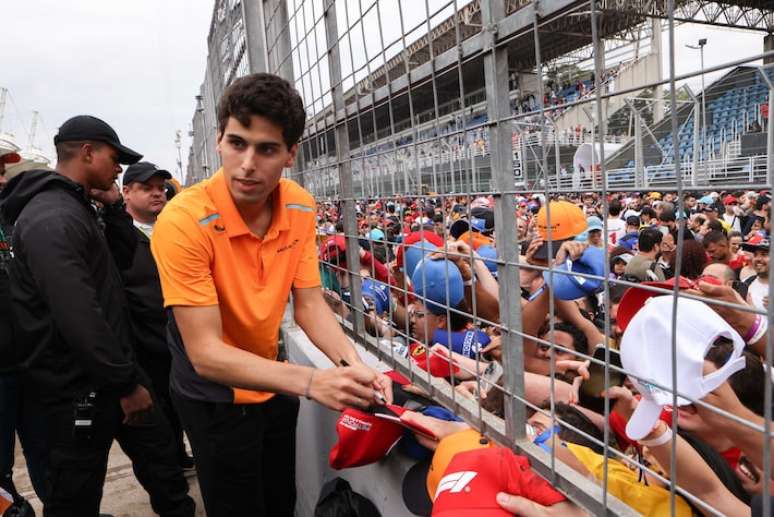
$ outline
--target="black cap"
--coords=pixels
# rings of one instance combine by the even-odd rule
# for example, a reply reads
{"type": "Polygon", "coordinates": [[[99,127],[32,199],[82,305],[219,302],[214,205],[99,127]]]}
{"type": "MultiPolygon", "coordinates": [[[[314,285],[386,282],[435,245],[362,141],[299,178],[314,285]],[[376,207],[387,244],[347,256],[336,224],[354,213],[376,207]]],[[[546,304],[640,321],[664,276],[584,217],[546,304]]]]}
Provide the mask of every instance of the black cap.
{"type": "Polygon", "coordinates": [[[148,162],[138,162],[128,167],[123,175],[122,181],[123,185],[127,185],[133,182],[137,182],[144,183],[154,176],[159,176],[167,180],[172,178],[171,173],[166,170],[158,168],[155,164],[148,162]]]}
{"type": "Polygon", "coordinates": [[[142,155],[122,145],[115,130],[107,123],[93,116],[81,115],[71,118],[62,124],[57,135],[54,138],[54,145],[64,142],[83,141],[89,140],[106,143],[115,149],[118,153],[118,162],[124,164],[133,164],[142,159],[142,155]]]}
{"type": "Polygon", "coordinates": [[[742,243],[741,247],[746,251],[753,252],[760,250],[764,250],[768,251],[770,248],[770,240],[765,238],[753,243],[749,242],[742,243]]]}

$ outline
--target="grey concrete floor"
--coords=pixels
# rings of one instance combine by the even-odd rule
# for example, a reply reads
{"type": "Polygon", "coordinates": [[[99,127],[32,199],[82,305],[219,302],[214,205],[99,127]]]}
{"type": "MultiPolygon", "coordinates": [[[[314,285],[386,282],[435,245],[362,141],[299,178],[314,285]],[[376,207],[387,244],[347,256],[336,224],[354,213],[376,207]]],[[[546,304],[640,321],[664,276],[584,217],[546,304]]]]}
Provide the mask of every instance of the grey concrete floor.
{"type": "MultiPolygon", "coordinates": [[[[102,499],[101,512],[118,517],[148,517],[156,515],[151,508],[147,494],[134,477],[129,459],[115,442],[110,452],[108,468],[102,499]]],[[[34,508],[37,516],[42,516],[42,504],[37,498],[32,488],[26,468],[24,457],[17,441],[17,445],[15,457],[14,478],[17,488],[30,502],[34,508]]],[[[205,516],[195,472],[187,476],[190,489],[190,494],[196,502],[196,516],[205,516]]]]}

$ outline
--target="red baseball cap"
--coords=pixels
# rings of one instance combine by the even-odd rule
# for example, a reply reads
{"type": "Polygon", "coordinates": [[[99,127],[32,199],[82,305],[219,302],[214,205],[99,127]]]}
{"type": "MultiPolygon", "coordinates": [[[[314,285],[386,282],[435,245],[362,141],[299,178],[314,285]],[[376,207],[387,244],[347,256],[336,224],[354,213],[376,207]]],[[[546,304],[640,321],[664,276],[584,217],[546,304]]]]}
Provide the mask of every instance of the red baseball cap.
{"type": "MultiPolygon", "coordinates": [[[[618,309],[616,320],[619,328],[624,331],[633,317],[646,302],[649,299],[655,296],[661,296],[665,293],[659,293],[637,287],[631,287],[626,291],[621,299],[618,309]]],[[[644,282],[640,285],[672,290],[675,284],[678,279],[675,277],[662,282],[644,282]]],[[[680,276],[678,285],[680,290],[691,289],[698,289],[696,282],[686,277],[680,276]]],[[[720,285],[720,281],[714,277],[702,276],[696,281],[700,280],[720,285]]]]}
{"type": "Polygon", "coordinates": [[[432,376],[446,378],[451,377],[453,371],[455,375],[461,370],[450,361],[447,356],[446,358],[438,354],[444,352],[441,348],[439,351],[429,354],[429,359],[425,346],[418,344],[414,344],[411,349],[411,357],[417,367],[425,371],[429,371],[432,376]]]}
{"type": "Polygon", "coordinates": [[[322,243],[320,251],[320,256],[323,261],[330,262],[343,266],[346,264],[346,238],[342,235],[333,235],[328,238],[322,243]]]}
{"type": "Polygon", "coordinates": [[[438,485],[435,496],[432,515],[439,517],[511,517],[511,513],[503,509],[496,501],[496,495],[501,492],[524,497],[544,506],[549,506],[566,500],[566,497],[555,489],[546,481],[532,472],[527,458],[513,453],[510,449],[499,447],[478,449],[456,454],[452,459],[438,485]]]}
{"type": "Polygon", "coordinates": [[[729,194],[723,198],[723,204],[725,205],[738,204],[738,199],[734,196],[729,194]]]}
{"type": "Polygon", "coordinates": [[[361,466],[373,463],[383,458],[401,438],[403,434],[403,426],[394,421],[382,418],[374,414],[365,412],[352,408],[348,408],[341,413],[336,425],[336,430],[339,440],[330,451],[329,460],[330,466],[335,469],[341,469],[361,466]]]}

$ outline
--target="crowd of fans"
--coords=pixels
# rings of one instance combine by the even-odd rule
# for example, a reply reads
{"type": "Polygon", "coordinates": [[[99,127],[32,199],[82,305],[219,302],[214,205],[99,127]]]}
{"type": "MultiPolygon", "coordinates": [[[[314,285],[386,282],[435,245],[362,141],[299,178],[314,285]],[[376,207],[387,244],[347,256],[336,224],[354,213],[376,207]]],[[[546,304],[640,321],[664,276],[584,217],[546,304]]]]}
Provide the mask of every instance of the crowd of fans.
{"type": "MultiPolygon", "coordinates": [[[[502,324],[499,275],[516,266],[505,264],[496,246],[495,205],[493,197],[430,196],[364,200],[356,203],[357,235],[345,235],[341,206],[332,202],[318,203],[319,254],[326,301],[344,319],[362,311],[367,332],[410,362],[419,372],[447,379],[460,396],[472,398],[501,419],[510,400],[501,390],[504,348],[522,343],[528,437],[582,474],[603,484],[605,426],[610,430],[607,489],[644,515],[663,515],[670,511],[670,477],[679,486],[675,509],[678,515],[712,514],[711,508],[728,515],[748,515],[761,509],[764,482],[764,434],[740,422],[763,426],[767,321],[771,198],[767,191],[724,191],[720,192],[675,192],[611,193],[606,200],[596,192],[557,195],[548,202],[543,194],[515,195],[522,321],[509,329],[502,324]],[[675,344],[680,398],[674,400],[671,371],[673,337],[675,344]],[[352,278],[362,277],[362,303],[351,300],[352,278]],[[347,245],[357,245],[358,266],[347,267],[347,245]],[[610,364],[606,385],[602,363],[607,353],[610,364]],[[708,408],[708,404],[732,414],[736,420],[708,408]],[[673,453],[679,473],[669,472],[673,453]],[[521,329],[523,339],[512,336],[510,329],[521,329]],[[691,298],[672,296],[675,287],[691,298]],[[672,327],[673,304],[678,304],[676,321],[672,327]],[[605,415],[605,397],[612,411],[605,415]]],[[[437,452],[426,463],[449,474],[448,464],[489,441],[459,439],[469,427],[452,415],[438,415],[421,405],[399,417],[406,427],[433,431],[415,433],[420,443],[437,452]]],[[[508,486],[502,484],[497,500],[505,509],[530,515],[582,512],[563,497],[532,498],[530,489],[508,496],[508,486]]],[[[406,499],[410,509],[419,515],[448,506],[453,490],[428,474],[427,485],[406,499]]],[[[406,392],[428,395],[404,377],[394,377],[406,392]]],[[[478,451],[475,462],[480,468],[492,458],[478,451]]]]}

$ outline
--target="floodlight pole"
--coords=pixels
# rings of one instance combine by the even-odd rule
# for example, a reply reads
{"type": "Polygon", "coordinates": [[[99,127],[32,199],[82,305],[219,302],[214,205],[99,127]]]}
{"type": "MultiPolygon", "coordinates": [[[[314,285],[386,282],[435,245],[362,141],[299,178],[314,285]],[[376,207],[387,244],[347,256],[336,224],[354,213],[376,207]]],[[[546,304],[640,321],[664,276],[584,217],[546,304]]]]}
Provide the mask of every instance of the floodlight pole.
{"type": "Polygon", "coordinates": [[[707,38],[701,38],[698,42],[698,46],[686,45],[687,48],[700,51],[701,75],[701,82],[702,96],[701,100],[702,122],[702,158],[706,164],[707,157],[706,144],[707,146],[706,135],[707,122],[706,117],[706,97],[705,84],[704,61],[704,48],[707,43],[707,38]]]}

